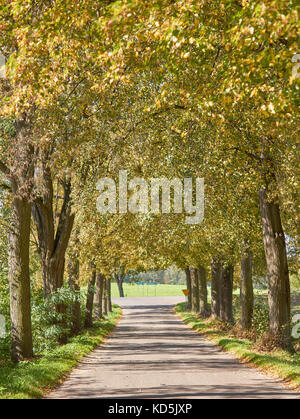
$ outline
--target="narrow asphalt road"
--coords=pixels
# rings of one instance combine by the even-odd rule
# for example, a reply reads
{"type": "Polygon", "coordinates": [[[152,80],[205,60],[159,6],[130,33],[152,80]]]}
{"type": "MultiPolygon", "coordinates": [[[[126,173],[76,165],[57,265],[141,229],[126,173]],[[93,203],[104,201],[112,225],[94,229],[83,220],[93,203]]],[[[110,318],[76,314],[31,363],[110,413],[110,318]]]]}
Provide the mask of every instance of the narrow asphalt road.
{"type": "Polygon", "coordinates": [[[123,317],[114,331],[104,344],[87,356],[59,388],[49,394],[47,398],[239,398],[300,398],[300,394],[296,394],[282,385],[279,380],[267,377],[254,369],[244,366],[227,353],[222,352],[218,347],[206,340],[186,326],[173,312],[173,305],[181,301],[182,297],[145,297],[141,298],[126,298],[113,300],[123,308],[123,317]]]}

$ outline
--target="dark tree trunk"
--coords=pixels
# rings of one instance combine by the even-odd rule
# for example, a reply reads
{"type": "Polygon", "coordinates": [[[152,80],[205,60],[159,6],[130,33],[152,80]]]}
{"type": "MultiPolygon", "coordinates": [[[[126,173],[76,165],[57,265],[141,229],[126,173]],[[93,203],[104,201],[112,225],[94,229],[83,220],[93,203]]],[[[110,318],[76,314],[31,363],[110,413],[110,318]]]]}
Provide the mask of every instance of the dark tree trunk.
{"type": "Polygon", "coordinates": [[[233,311],[232,307],[233,287],[233,267],[231,264],[222,267],[221,275],[220,288],[220,319],[225,322],[233,324],[233,311]]]}
{"type": "Polygon", "coordinates": [[[107,282],[107,278],[103,276],[103,306],[102,310],[104,315],[106,316],[108,313],[108,291],[107,282]]]}
{"type": "Polygon", "coordinates": [[[286,349],[291,349],[290,320],[290,287],[286,248],[284,232],[282,226],[279,204],[274,200],[268,199],[265,189],[261,189],[259,195],[263,237],[266,261],[268,277],[268,296],[270,323],[270,333],[277,339],[278,345],[286,349]]]}
{"type": "Polygon", "coordinates": [[[216,319],[220,317],[220,289],[221,275],[222,267],[220,262],[218,262],[214,257],[211,262],[211,313],[212,317],[216,319]]]}
{"type": "Polygon", "coordinates": [[[103,316],[103,296],[104,280],[103,275],[100,273],[97,274],[96,284],[95,301],[94,316],[96,320],[100,320],[103,316]]]}
{"type": "Polygon", "coordinates": [[[124,267],[121,266],[118,273],[114,273],[113,275],[116,282],[117,283],[120,297],[124,297],[124,292],[123,285],[125,277],[126,276],[124,267]]]}
{"type": "Polygon", "coordinates": [[[81,317],[80,294],[80,288],[78,283],[79,281],[79,262],[76,256],[74,258],[70,259],[68,264],[69,278],[69,285],[70,289],[76,293],[75,299],[70,308],[71,313],[71,332],[70,330],[71,335],[75,335],[79,333],[81,329],[81,317]]]}
{"type": "Polygon", "coordinates": [[[190,271],[189,267],[185,269],[186,277],[187,289],[189,292],[187,298],[187,309],[190,310],[191,310],[192,304],[192,297],[191,284],[191,280],[190,271]]]}
{"type": "Polygon", "coordinates": [[[199,281],[197,271],[195,268],[191,267],[190,268],[191,285],[192,293],[192,311],[198,313],[199,311],[199,281]]]}
{"type": "Polygon", "coordinates": [[[91,266],[92,270],[90,278],[88,284],[87,296],[85,314],[84,328],[88,328],[93,326],[93,310],[94,294],[95,290],[94,290],[96,278],[96,271],[95,266],[93,263],[91,266]]]}
{"type": "Polygon", "coordinates": [[[53,183],[50,169],[47,164],[47,160],[45,156],[41,156],[41,167],[36,168],[41,184],[36,186],[36,196],[34,200],[32,212],[38,235],[39,247],[44,287],[44,294],[46,298],[63,285],[63,281],[65,254],[69,241],[74,221],[74,214],[71,213],[71,189],[69,181],[61,181],[64,191],[64,198],[59,217],[57,229],[55,229],[55,224],[53,188],[53,183]]]}
{"type": "Polygon", "coordinates": [[[207,276],[205,268],[203,266],[199,266],[197,270],[199,283],[199,312],[202,317],[207,317],[210,315],[210,311],[208,306],[207,297],[207,285],[206,276],[207,276]]]}
{"type": "Polygon", "coordinates": [[[12,204],[10,233],[9,234],[9,269],[10,299],[11,332],[12,358],[14,363],[33,356],[32,341],[31,314],[30,297],[29,251],[31,207],[27,200],[22,198],[14,197],[12,204]]]}
{"type": "Polygon", "coordinates": [[[112,312],[112,308],[111,291],[111,277],[108,277],[107,280],[107,306],[108,312],[112,312]]]}
{"type": "Polygon", "coordinates": [[[29,255],[31,208],[30,200],[32,191],[33,179],[33,149],[31,143],[31,136],[26,114],[18,117],[15,123],[16,134],[15,138],[11,139],[11,146],[15,154],[11,168],[7,167],[1,159],[0,164],[0,169],[10,183],[12,195],[11,217],[8,242],[9,244],[9,267],[8,276],[10,288],[11,343],[12,352],[11,357],[14,363],[33,356],[31,317],[30,290],[29,255]]]}
{"type": "MultiPolygon", "coordinates": [[[[36,170],[38,177],[38,182],[36,182],[35,198],[33,204],[32,212],[38,234],[39,247],[45,298],[56,291],[63,286],[63,282],[65,259],[65,255],[69,241],[74,221],[74,214],[71,213],[71,189],[69,181],[61,181],[64,191],[64,197],[63,202],[59,216],[58,225],[55,232],[55,218],[53,210],[53,183],[50,169],[47,162],[48,156],[41,151],[40,160],[36,170]]],[[[66,329],[66,307],[64,303],[58,303],[55,308],[62,320],[59,323],[63,330],[66,329]]],[[[63,331],[59,339],[59,343],[66,343],[67,339],[67,334],[63,331]]]]}
{"type": "MultiPolygon", "coordinates": [[[[117,281],[118,288],[120,297],[124,297],[123,283],[123,279],[122,278],[118,278],[117,281]]],[[[118,276],[119,275],[115,276],[118,277],[118,276]]]]}
{"type": "Polygon", "coordinates": [[[252,269],[252,254],[249,248],[245,248],[242,255],[241,260],[241,276],[240,289],[241,311],[241,318],[240,322],[243,329],[250,329],[252,325],[253,306],[254,302],[253,292],[252,269]]]}

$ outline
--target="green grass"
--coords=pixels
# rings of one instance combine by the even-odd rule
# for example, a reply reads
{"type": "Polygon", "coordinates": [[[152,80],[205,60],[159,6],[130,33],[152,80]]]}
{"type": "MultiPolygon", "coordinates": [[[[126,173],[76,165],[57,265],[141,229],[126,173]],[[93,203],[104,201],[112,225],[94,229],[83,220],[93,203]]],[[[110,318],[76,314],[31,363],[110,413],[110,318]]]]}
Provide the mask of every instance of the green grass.
{"type": "Polygon", "coordinates": [[[197,319],[195,314],[185,311],[185,303],[180,303],[175,308],[175,312],[181,317],[184,322],[198,332],[204,335],[224,350],[232,353],[241,361],[247,363],[272,376],[278,377],[282,379],[294,389],[300,390],[300,353],[292,354],[285,351],[260,352],[253,349],[253,342],[245,339],[237,338],[225,331],[219,329],[216,325],[216,321],[209,319],[197,319]]]}
{"type": "MultiPolygon", "coordinates": [[[[140,297],[147,296],[151,297],[156,296],[183,296],[182,290],[186,288],[186,285],[161,284],[155,285],[137,285],[134,283],[124,283],[123,286],[125,297],[140,297]]],[[[112,282],[111,287],[112,297],[114,298],[119,297],[119,293],[117,285],[115,282],[112,282]]],[[[265,298],[267,297],[267,290],[255,290],[255,295],[265,298]]],[[[235,295],[239,295],[240,291],[237,289],[232,293],[235,295]]],[[[210,299],[210,287],[208,287],[208,296],[210,299]]]]}
{"type": "Polygon", "coordinates": [[[102,322],[95,322],[95,327],[84,331],[79,335],[71,339],[68,343],[48,352],[44,352],[39,358],[25,361],[15,364],[10,361],[2,361],[0,364],[0,399],[23,399],[40,398],[49,390],[53,388],[62,381],[74,366],[76,366],[79,360],[90,352],[98,345],[102,342],[105,337],[109,334],[116,324],[121,315],[121,310],[118,306],[114,305],[113,310],[102,322]]]}
{"type": "MultiPolygon", "coordinates": [[[[125,297],[140,297],[147,296],[151,297],[156,296],[183,296],[182,290],[186,288],[186,285],[161,284],[155,285],[137,285],[134,283],[124,283],[123,286],[125,297]]],[[[119,293],[117,285],[115,282],[112,282],[111,287],[112,297],[114,298],[119,297],[119,293]]],[[[267,297],[267,290],[259,290],[255,289],[255,295],[264,299],[268,298],[267,297]]],[[[239,289],[235,289],[233,294],[238,296],[240,292],[239,289]]],[[[210,287],[208,287],[208,297],[210,300],[210,287]]]]}
{"type": "MultiPolygon", "coordinates": [[[[181,291],[187,287],[184,285],[159,284],[157,285],[138,285],[134,284],[124,283],[123,286],[125,297],[140,297],[147,296],[151,297],[156,296],[185,296],[181,291]]],[[[111,286],[112,298],[119,297],[119,292],[116,283],[112,283],[111,286]]]]}

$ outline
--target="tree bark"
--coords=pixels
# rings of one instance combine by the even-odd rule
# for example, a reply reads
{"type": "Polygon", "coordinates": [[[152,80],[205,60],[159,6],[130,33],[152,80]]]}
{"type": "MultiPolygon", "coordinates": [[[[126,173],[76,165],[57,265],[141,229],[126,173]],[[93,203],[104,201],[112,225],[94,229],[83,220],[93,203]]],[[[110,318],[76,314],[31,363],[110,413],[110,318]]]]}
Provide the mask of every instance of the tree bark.
{"type": "Polygon", "coordinates": [[[120,297],[124,297],[124,293],[123,284],[125,277],[126,276],[124,267],[121,266],[118,273],[114,273],[114,279],[115,279],[118,286],[119,293],[120,297]]]}
{"type": "Polygon", "coordinates": [[[31,142],[30,126],[26,115],[22,115],[16,119],[15,126],[16,134],[15,138],[11,139],[11,144],[13,156],[13,163],[10,169],[0,160],[0,169],[10,183],[10,187],[13,197],[12,201],[10,227],[8,240],[9,244],[9,267],[8,276],[10,288],[11,344],[11,357],[14,363],[33,356],[31,317],[30,290],[29,254],[30,234],[31,208],[30,200],[32,191],[33,179],[33,148],[31,142]]]}
{"type": "Polygon", "coordinates": [[[221,273],[220,290],[220,319],[225,322],[233,324],[233,313],[232,304],[233,282],[233,266],[230,264],[222,267],[221,273]]]}
{"type": "Polygon", "coordinates": [[[211,262],[211,316],[215,319],[220,317],[220,291],[221,271],[221,263],[216,260],[218,259],[213,258],[211,262]]]}
{"type": "Polygon", "coordinates": [[[65,254],[69,241],[74,221],[74,215],[71,211],[71,187],[69,181],[61,181],[64,191],[64,195],[62,207],[59,216],[58,225],[55,232],[55,217],[53,209],[54,207],[53,203],[54,199],[53,192],[53,182],[50,169],[48,166],[46,156],[41,156],[41,166],[36,168],[36,176],[38,176],[38,181],[36,187],[36,194],[33,205],[32,212],[38,235],[39,247],[45,299],[63,285],[63,279],[65,258],[65,254]]]}
{"type": "Polygon", "coordinates": [[[285,239],[284,232],[282,227],[280,209],[277,201],[268,199],[266,189],[261,189],[259,193],[263,237],[266,261],[268,277],[268,298],[270,322],[270,332],[273,337],[277,339],[278,346],[287,349],[292,349],[290,326],[290,286],[285,239]]]}
{"type": "Polygon", "coordinates": [[[90,278],[88,284],[87,297],[86,304],[85,315],[84,328],[88,328],[93,326],[93,310],[94,294],[94,290],[96,278],[96,269],[94,264],[92,262],[91,266],[92,270],[90,278]]]}
{"type": "MultiPolygon", "coordinates": [[[[120,297],[124,297],[123,282],[123,278],[122,280],[121,278],[117,280],[117,283],[120,297]]],[[[116,277],[118,277],[117,275],[116,277]]]]}
{"type": "Polygon", "coordinates": [[[210,313],[209,306],[208,308],[207,293],[207,285],[206,276],[207,276],[205,268],[203,266],[199,266],[197,270],[198,277],[199,283],[199,314],[203,317],[208,317],[210,313]]]}
{"type": "Polygon", "coordinates": [[[191,267],[190,268],[191,285],[192,293],[192,311],[198,313],[199,311],[199,281],[197,271],[195,268],[191,267]]]}
{"type": "Polygon", "coordinates": [[[103,315],[103,299],[104,283],[104,279],[103,274],[99,273],[97,274],[96,285],[95,300],[95,304],[94,315],[96,320],[102,319],[103,315]]]}
{"type": "Polygon", "coordinates": [[[107,278],[105,277],[103,277],[103,310],[102,308],[103,313],[105,316],[107,315],[109,310],[108,309],[108,295],[107,278]]]}
{"type": "Polygon", "coordinates": [[[252,269],[252,253],[248,247],[243,250],[243,253],[241,259],[241,276],[240,289],[241,311],[241,318],[240,322],[243,329],[250,329],[252,325],[253,308],[254,300],[253,292],[252,269]]]}
{"type": "Polygon", "coordinates": [[[190,310],[191,310],[192,304],[192,299],[191,282],[190,270],[188,266],[185,270],[186,276],[187,290],[189,290],[188,296],[187,299],[187,309],[190,310]]]}
{"type": "Polygon", "coordinates": [[[31,211],[31,207],[27,200],[16,196],[13,199],[11,213],[11,223],[9,235],[9,267],[10,301],[11,331],[11,344],[12,350],[11,357],[14,362],[18,362],[22,360],[33,356],[31,318],[30,291],[29,256],[30,229],[31,211]]]}
{"type": "Polygon", "coordinates": [[[78,283],[79,279],[79,262],[76,256],[74,258],[70,259],[68,264],[69,276],[69,285],[70,289],[76,293],[75,299],[70,308],[71,314],[71,330],[70,332],[72,336],[78,334],[81,329],[81,317],[80,294],[80,288],[78,283]]]}
{"type": "Polygon", "coordinates": [[[112,308],[111,291],[111,277],[109,277],[105,280],[107,280],[107,306],[108,312],[112,312],[112,308]]]}

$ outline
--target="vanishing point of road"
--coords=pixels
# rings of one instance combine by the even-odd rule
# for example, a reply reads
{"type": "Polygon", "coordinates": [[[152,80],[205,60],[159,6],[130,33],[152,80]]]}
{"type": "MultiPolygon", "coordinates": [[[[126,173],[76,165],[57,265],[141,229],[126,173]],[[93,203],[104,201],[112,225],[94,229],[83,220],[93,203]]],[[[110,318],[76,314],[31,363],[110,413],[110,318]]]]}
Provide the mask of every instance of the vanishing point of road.
{"type": "Polygon", "coordinates": [[[173,312],[173,306],[183,299],[179,297],[133,297],[113,300],[123,308],[123,317],[105,343],[83,359],[59,388],[49,394],[47,398],[173,398],[300,398],[300,394],[294,393],[282,384],[280,380],[268,377],[259,372],[240,363],[233,357],[186,326],[173,312]]]}

